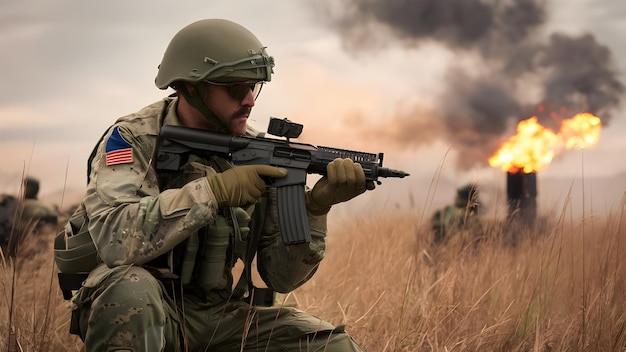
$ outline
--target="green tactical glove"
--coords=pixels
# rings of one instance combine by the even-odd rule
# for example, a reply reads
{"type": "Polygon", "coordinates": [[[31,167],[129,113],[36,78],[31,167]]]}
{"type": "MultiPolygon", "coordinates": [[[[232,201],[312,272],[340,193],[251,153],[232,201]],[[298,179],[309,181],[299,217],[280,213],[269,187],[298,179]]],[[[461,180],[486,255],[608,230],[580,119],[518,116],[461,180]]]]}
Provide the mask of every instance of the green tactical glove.
{"type": "Polygon", "coordinates": [[[360,164],[354,162],[350,159],[344,159],[338,158],[327,164],[327,175],[321,178],[315,185],[311,191],[307,192],[306,197],[306,206],[308,211],[314,215],[322,215],[327,213],[334,204],[347,201],[365,192],[366,188],[366,181],[364,172],[360,164]]]}
{"type": "Polygon", "coordinates": [[[255,203],[262,195],[266,185],[261,176],[273,178],[281,178],[286,176],[287,170],[266,165],[248,165],[244,166],[236,166],[223,172],[207,177],[208,181],[220,207],[235,207],[255,203]]]}

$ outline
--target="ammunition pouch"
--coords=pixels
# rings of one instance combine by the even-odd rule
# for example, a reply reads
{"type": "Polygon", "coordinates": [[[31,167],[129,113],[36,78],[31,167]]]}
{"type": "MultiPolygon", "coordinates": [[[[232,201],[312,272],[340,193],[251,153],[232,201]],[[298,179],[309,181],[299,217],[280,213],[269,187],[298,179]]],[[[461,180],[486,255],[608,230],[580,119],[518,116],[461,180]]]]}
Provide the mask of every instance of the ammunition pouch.
{"type": "Polygon", "coordinates": [[[58,273],[59,284],[65,300],[72,298],[72,290],[76,290],[80,288],[82,282],[87,276],[91,270],[97,266],[101,262],[94,244],[88,230],[86,212],[83,207],[79,207],[66,224],[63,230],[56,235],[54,242],[54,254],[55,262],[60,272],[58,273]]]}
{"type": "Polygon", "coordinates": [[[195,281],[198,286],[208,292],[216,288],[222,288],[227,284],[224,273],[228,248],[233,229],[229,224],[225,217],[218,215],[215,219],[215,224],[209,225],[200,252],[198,259],[197,276],[195,281]]]}

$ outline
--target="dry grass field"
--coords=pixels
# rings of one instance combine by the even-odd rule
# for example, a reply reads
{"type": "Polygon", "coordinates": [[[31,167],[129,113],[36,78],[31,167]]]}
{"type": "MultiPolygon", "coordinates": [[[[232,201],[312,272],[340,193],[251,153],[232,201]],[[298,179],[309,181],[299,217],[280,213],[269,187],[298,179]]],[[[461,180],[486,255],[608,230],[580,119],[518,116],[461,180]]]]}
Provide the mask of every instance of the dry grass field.
{"type": "Polygon", "coordinates": [[[393,215],[387,214],[360,220],[346,226],[330,240],[327,259],[314,279],[296,295],[303,307],[337,324],[346,324],[355,339],[369,351],[626,351],[626,269],[622,256],[626,248],[626,213],[623,207],[607,217],[593,217],[576,221],[554,218],[540,229],[528,229],[517,234],[521,239],[516,246],[506,245],[502,239],[509,230],[505,224],[487,223],[487,236],[475,245],[464,241],[452,241],[442,248],[432,248],[426,228],[416,226],[416,218],[406,213],[393,215]]]}
{"type": "MultiPolygon", "coordinates": [[[[429,233],[422,216],[412,209],[396,209],[335,224],[330,229],[326,258],[315,277],[294,293],[298,306],[336,324],[345,324],[352,336],[367,351],[626,351],[626,217],[626,208],[623,204],[610,213],[574,219],[558,213],[543,220],[541,226],[523,229],[495,221],[485,221],[485,234],[478,242],[459,234],[450,242],[438,248],[431,246],[429,233]],[[514,247],[502,240],[516,230],[519,241],[514,247]]],[[[30,237],[15,261],[4,258],[0,265],[0,351],[81,351],[82,345],[78,338],[68,334],[69,303],[63,300],[57,287],[56,272],[51,252],[54,229],[30,237]]]]}

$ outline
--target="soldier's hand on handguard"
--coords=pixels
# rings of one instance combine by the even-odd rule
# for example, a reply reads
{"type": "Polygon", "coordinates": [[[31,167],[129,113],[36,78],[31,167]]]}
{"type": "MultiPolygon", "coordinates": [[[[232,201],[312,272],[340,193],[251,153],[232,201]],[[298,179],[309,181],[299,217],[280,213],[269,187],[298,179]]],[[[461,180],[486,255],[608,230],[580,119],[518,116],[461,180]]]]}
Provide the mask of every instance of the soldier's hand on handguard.
{"type": "Polygon", "coordinates": [[[315,185],[311,191],[307,192],[306,199],[307,210],[312,214],[317,215],[321,215],[327,213],[330,209],[332,205],[347,201],[365,192],[366,188],[366,180],[364,172],[360,164],[354,162],[350,159],[344,159],[338,158],[327,164],[327,175],[321,178],[315,185]]]}
{"type": "Polygon", "coordinates": [[[261,177],[280,178],[285,177],[287,173],[285,169],[264,165],[246,165],[244,166],[236,166],[223,172],[208,177],[208,181],[220,207],[228,206],[233,207],[241,206],[254,203],[261,197],[266,186],[265,182],[261,177]]]}

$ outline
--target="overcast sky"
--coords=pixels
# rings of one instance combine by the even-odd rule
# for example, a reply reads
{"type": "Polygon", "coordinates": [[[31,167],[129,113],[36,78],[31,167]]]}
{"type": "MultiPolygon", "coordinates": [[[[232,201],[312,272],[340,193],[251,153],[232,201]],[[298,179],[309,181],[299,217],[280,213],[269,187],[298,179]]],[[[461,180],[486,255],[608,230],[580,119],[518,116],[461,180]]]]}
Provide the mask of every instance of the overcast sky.
{"type": "MultiPolygon", "coordinates": [[[[469,133],[461,122],[450,129],[450,116],[466,107],[453,98],[443,105],[441,97],[451,96],[450,72],[461,67],[471,67],[476,60],[482,60],[470,74],[484,82],[490,81],[489,59],[477,59],[472,41],[455,42],[456,48],[437,35],[412,38],[406,31],[400,36],[389,8],[373,10],[386,13],[387,27],[378,36],[350,37],[338,23],[350,23],[354,14],[341,8],[351,1],[330,2],[333,6],[324,6],[322,1],[271,0],[256,2],[242,0],[216,1],[201,0],[170,2],[150,0],[120,1],[46,0],[3,0],[0,15],[0,150],[0,192],[16,189],[23,171],[42,180],[42,193],[57,191],[67,182],[69,189],[83,189],[86,181],[86,160],[97,139],[116,118],[135,111],[169,94],[154,87],[154,77],[163,52],[172,36],[185,25],[202,18],[225,18],[240,23],[254,32],[276,60],[275,76],[264,89],[253,111],[250,124],[264,131],[269,116],[286,117],[305,124],[304,142],[374,152],[385,152],[386,166],[408,170],[415,176],[414,181],[431,178],[443,162],[445,176],[464,181],[494,174],[486,164],[485,155],[492,152],[493,144],[512,133],[515,121],[502,118],[499,131],[476,129],[469,133]]],[[[548,37],[555,32],[574,38],[589,32],[592,44],[609,52],[616,79],[623,83],[626,70],[626,2],[619,0],[552,0],[547,2],[545,22],[537,33],[548,37]]],[[[547,177],[580,174],[582,165],[587,176],[611,176],[626,172],[623,156],[626,151],[626,110],[622,101],[609,105],[603,121],[607,123],[597,146],[590,150],[564,152],[541,174],[547,177]]],[[[528,77],[528,87],[516,76],[516,90],[538,91],[537,77],[528,77]]],[[[500,101],[499,89],[495,89],[491,101],[500,101]]],[[[411,12],[407,9],[403,21],[412,22],[411,12]]],[[[403,4],[397,0],[380,4],[403,4]]],[[[515,116],[519,120],[530,116],[515,116]]]]}

